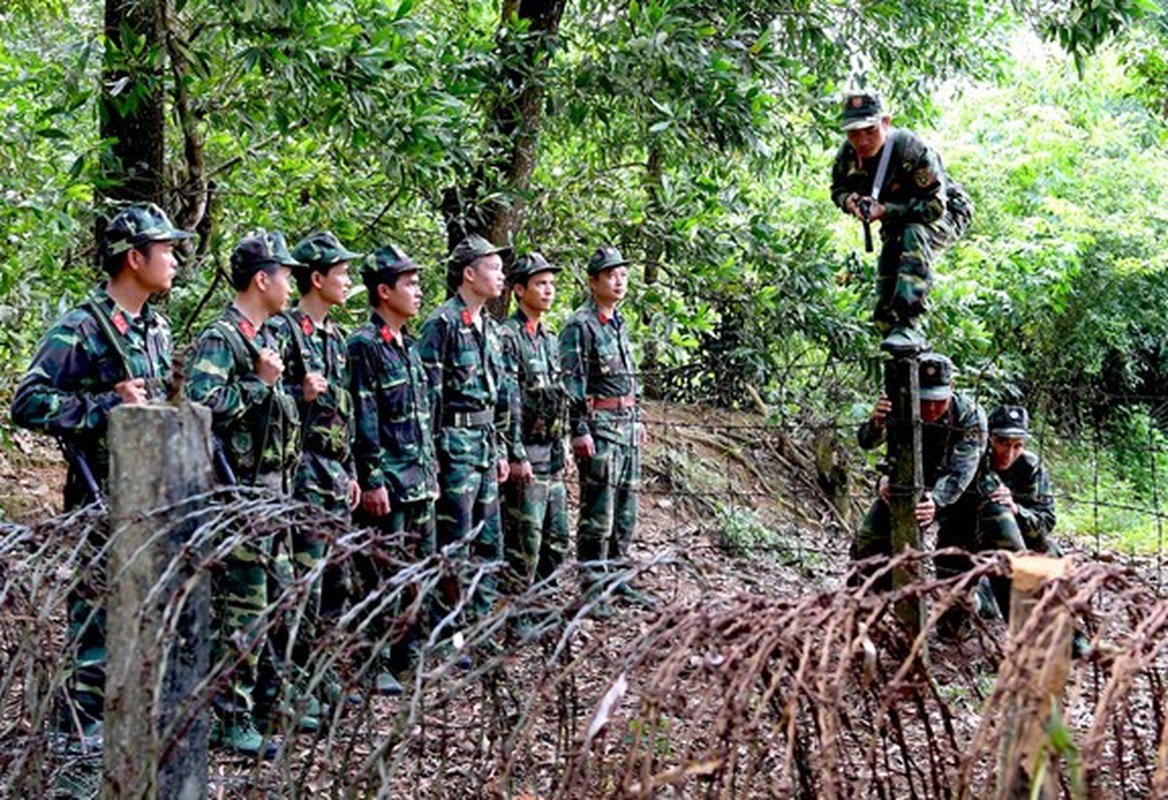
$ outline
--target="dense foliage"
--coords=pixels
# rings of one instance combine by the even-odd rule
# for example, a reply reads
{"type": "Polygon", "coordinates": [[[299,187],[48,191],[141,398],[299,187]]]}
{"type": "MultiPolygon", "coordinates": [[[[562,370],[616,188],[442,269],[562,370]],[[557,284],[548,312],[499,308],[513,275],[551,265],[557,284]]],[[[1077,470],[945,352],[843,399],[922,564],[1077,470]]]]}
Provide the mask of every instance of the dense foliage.
{"type": "MultiPolygon", "coordinates": [[[[630,309],[656,388],[674,398],[741,402],[750,386],[780,414],[832,421],[867,402],[877,357],[868,317],[870,264],[860,250],[857,229],[826,200],[827,165],[838,138],[835,103],[846,85],[875,85],[892,99],[896,120],[931,139],[978,204],[974,228],[942,263],[928,328],[938,348],[955,354],[966,382],[987,397],[1022,397],[1070,440],[1098,431],[1113,447],[1167,421],[1168,369],[1165,261],[1164,63],[1165,18],[1149,0],[1059,3],[904,0],[855,4],[831,0],[757,0],[717,3],[694,0],[572,0],[550,30],[535,31],[531,13],[554,3],[430,0],[169,0],[163,45],[152,49],[130,35],[116,48],[105,47],[102,2],[11,3],[0,14],[0,393],[11,389],[43,327],[95,280],[93,229],[112,187],[109,143],[99,137],[97,89],[126,114],[160,82],[167,102],[166,206],[203,234],[167,304],[183,340],[226,296],[218,274],[234,239],[251,226],[279,227],[291,235],[326,226],[360,249],[395,240],[426,264],[440,265],[447,247],[448,199],[514,209],[513,233],[519,248],[540,247],[552,260],[578,267],[598,241],[612,240],[641,262],[630,309]],[[524,88],[535,85],[540,113],[522,133],[533,137],[534,171],[521,181],[508,172],[497,120],[524,88]]],[[[577,274],[564,273],[563,314],[582,282],[577,274]]],[[[440,268],[428,272],[429,301],[439,299],[440,268]]]]}

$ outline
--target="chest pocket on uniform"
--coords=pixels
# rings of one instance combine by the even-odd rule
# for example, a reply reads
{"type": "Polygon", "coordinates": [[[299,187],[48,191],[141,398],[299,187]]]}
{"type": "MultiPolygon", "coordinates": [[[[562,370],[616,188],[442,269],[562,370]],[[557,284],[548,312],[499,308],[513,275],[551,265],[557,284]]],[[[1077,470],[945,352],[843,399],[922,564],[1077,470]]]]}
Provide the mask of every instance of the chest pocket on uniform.
{"type": "Polygon", "coordinates": [[[618,344],[614,338],[597,338],[596,349],[596,359],[599,372],[604,375],[618,375],[623,371],[618,344]]]}
{"type": "Polygon", "coordinates": [[[481,367],[478,341],[472,331],[459,331],[457,345],[451,357],[451,364],[456,380],[461,383],[467,383],[476,378],[481,367]]]}

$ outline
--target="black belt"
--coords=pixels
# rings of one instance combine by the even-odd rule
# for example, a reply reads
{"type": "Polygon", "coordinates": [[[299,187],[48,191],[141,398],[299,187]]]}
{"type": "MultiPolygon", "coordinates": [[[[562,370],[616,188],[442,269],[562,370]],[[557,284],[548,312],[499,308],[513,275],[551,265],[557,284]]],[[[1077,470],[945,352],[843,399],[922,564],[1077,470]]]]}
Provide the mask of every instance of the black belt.
{"type": "Polygon", "coordinates": [[[444,414],[443,425],[447,427],[466,428],[486,427],[492,425],[495,419],[495,409],[484,409],[477,411],[448,411],[444,414]]]}

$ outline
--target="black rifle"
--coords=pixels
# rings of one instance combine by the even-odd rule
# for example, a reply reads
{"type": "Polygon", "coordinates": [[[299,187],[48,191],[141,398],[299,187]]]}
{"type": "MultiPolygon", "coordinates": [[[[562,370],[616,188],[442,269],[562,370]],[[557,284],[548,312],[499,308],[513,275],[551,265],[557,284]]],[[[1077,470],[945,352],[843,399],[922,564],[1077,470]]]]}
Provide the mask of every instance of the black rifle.
{"type": "Polygon", "coordinates": [[[864,234],[865,251],[871,253],[874,249],[871,228],[871,215],[873,199],[870,197],[861,197],[857,202],[862,221],[864,234]]]}
{"type": "Polygon", "coordinates": [[[238,483],[236,477],[225,452],[222,442],[218,436],[213,436],[213,461],[216,475],[221,485],[234,486],[238,483]]]}
{"type": "Polygon", "coordinates": [[[83,451],[71,440],[63,437],[58,439],[59,444],[66,459],[79,474],[87,490],[91,503],[97,503],[102,510],[106,510],[106,504],[104,495],[83,451]]]}

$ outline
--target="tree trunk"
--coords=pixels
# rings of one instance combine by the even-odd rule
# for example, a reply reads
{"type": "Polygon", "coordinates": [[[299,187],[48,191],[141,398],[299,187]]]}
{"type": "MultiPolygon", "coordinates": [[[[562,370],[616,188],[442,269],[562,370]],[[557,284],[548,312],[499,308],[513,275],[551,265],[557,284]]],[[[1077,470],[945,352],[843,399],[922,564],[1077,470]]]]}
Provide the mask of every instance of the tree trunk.
{"type": "Polygon", "coordinates": [[[105,28],[106,44],[101,97],[99,105],[101,137],[110,143],[102,155],[101,180],[97,190],[108,199],[122,201],[148,201],[164,205],[164,75],[161,61],[164,44],[166,0],[105,0],[105,28]]]}
{"type": "MultiPolygon", "coordinates": [[[[467,234],[478,234],[497,244],[511,244],[521,224],[526,192],[537,161],[543,90],[543,78],[550,52],[549,44],[557,32],[567,0],[505,0],[497,36],[498,46],[497,54],[504,67],[486,123],[486,149],[476,175],[466,185],[451,187],[444,191],[442,205],[450,250],[467,234]],[[528,22],[526,33],[519,35],[516,30],[518,21],[528,22]]],[[[490,308],[497,317],[506,314],[507,299],[506,294],[490,308]]]]}
{"type": "MultiPolygon", "coordinates": [[[[653,142],[649,149],[646,167],[646,191],[648,198],[646,213],[651,226],[660,226],[664,229],[664,214],[661,196],[664,155],[659,144],[653,142]]],[[[643,357],[641,367],[641,383],[648,397],[657,398],[662,396],[662,382],[659,374],[659,355],[656,337],[649,335],[643,339],[643,357]]],[[[651,236],[645,244],[645,256],[643,278],[646,290],[659,282],[660,262],[665,253],[665,240],[663,235],[651,236]]],[[[650,304],[646,303],[642,310],[642,323],[648,328],[651,322],[650,304]]]]}

